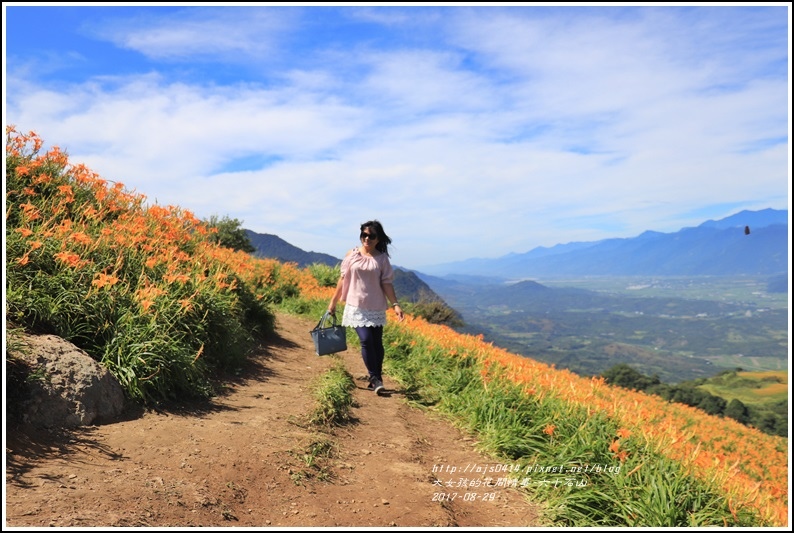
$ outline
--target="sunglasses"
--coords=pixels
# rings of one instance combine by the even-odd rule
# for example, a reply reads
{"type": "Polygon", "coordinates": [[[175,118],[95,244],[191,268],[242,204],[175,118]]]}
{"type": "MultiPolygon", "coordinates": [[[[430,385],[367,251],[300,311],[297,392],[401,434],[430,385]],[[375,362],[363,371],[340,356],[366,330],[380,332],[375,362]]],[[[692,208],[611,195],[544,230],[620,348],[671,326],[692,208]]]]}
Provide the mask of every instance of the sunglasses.
{"type": "Polygon", "coordinates": [[[375,234],[370,233],[362,232],[360,236],[362,240],[367,238],[371,240],[377,240],[378,238],[379,237],[375,234]]]}

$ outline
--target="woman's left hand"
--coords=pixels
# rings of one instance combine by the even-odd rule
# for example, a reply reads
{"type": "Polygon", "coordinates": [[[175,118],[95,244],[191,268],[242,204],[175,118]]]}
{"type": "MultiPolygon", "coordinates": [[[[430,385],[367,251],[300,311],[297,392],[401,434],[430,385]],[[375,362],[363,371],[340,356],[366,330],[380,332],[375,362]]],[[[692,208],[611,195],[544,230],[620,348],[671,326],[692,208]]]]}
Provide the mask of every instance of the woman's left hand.
{"type": "Polygon", "coordinates": [[[395,304],[394,308],[398,321],[403,321],[405,317],[404,313],[400,306],[395,304]]]}

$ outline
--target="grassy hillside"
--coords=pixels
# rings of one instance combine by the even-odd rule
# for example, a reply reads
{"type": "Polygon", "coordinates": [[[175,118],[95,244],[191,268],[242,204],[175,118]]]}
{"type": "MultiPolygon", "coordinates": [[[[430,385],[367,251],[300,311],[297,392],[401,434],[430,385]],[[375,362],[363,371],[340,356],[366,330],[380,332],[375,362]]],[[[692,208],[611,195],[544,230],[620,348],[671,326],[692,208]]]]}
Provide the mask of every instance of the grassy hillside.
{"type": "MultiPolygon", "coordinates": [[[[273,327],[273,307],[319,317],[333,291],[320,267],[304,270],[219,247],[207,237],[207,228],[187,212],[175,207],[147,206],[142,196],[130,194],[119,184],[110,184],[81,165],[72,165],[58,148],[39,154],[42,143],[34,133],[22,134],[7,127],[6,239],[7,315],[15,327],[55,333],[78,344],[110,370],[133,399],[146,404],[174,398],[199,402],[213,394],[213,370],[236,367],[246,359],[259,333],[273,327]]],[[[558,526],[651,527],[714,526],[785,526],[788,518],[788,464],[787,441],[702,412],[615,387],[495,347],[479,336],[461,335],[452,329],[411,315],[398,324],[391,311],[385,334],[388,373],[403,383],[410,401],[443,415],[472,433],[500,467],[493,479],[494,486],[513,486],[543,504],[548,520],[558,526]]],[[[13,347],[13,328],[6,324],[7,346],[13,347]]]]}
{"type": "Polygon", "coordinates": [[[747,405],[765,405],[788,400],[789,393],[788,371],[753,372],[743,371],[736,371],[719,375],[705,381],[698,386],[714,395],[719,396],[729,401],[736,398],[747,405]]]}

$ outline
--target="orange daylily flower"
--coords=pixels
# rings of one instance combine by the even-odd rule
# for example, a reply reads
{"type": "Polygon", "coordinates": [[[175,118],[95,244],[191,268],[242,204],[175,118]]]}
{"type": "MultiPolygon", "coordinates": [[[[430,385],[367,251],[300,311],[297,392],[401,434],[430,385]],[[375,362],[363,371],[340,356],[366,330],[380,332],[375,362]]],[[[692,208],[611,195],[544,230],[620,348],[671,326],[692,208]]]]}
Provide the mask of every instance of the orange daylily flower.
{"type": "Polygon", "coordinates": [[[67,251],[65,251],[54,254],[56,258],[68,266],[75,267],[79,266],[81,262],[80,260],[80,256],[75,253],[67,251]]]}
{"type": "Polygon", "coordinates": [[[102,273],[97,274],[91,284],[100,289],[107,286],[111,286],[115,284],[119,281],[119,278],[109,275],[102,273]]]}
{"type": "Polygon", "coordinates": [[[70,237],[73,241],[80,244],[84,244],[88,245],[93,243],[93,239],[84,233],[82,232],[75,232],[70,237]]]}
{"type": "Polygon", "coordinates": [[[631,431],[625,428],[621,428],[617,430],[617,436],[620,438],[627,438],[631,435],[631,431]]]}

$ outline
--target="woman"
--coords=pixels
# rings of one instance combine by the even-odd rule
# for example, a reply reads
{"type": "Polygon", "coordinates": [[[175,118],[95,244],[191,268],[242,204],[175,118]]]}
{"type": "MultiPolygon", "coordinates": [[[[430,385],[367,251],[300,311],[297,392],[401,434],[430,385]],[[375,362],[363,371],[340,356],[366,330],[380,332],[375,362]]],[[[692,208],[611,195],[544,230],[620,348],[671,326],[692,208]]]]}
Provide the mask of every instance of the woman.
{"type": "Polygon", "coordinates": [[[328,312],[334,315],[338,301],[346,302],[341,325],[354,328],[361,342],[362,358],[369,375],[369,388],[379,395],[385,394],[382,378],[382,368],[385,352],[383,344],[383,328],[386,323],[386,311],[391,303],[400,321],[404,320],[404,314],[397,300],[393,285],[394,272],[390,263],[388,249],[391,240],[385,233],[379,221],[373,220],[361,224],[360,231],[361,245],[349,251],[343,260],[341,266],[341,275],[334,295],[328,307],[328,312]]]}

